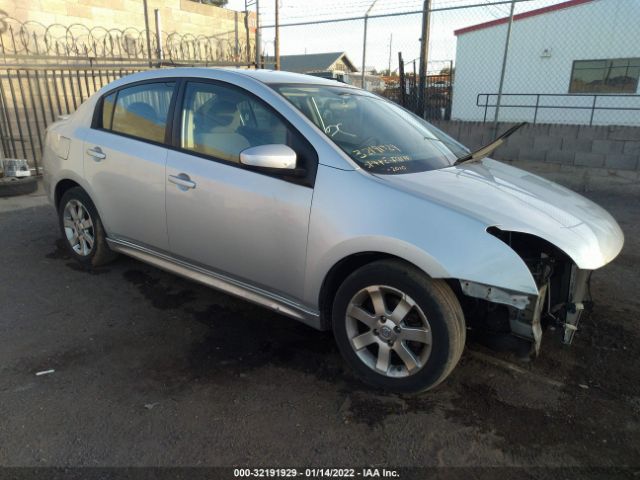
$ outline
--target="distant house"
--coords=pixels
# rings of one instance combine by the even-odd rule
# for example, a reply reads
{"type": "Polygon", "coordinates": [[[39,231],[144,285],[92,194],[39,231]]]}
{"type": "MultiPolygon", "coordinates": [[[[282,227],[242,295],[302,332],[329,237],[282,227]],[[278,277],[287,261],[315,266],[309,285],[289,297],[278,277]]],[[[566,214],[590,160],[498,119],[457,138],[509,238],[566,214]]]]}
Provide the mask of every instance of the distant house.
{"type": "MultiPolygon", "coordinates": [[[[362,88],[362,75],[348,57],[345,52],[331,52],[327,53],[308,54],[298,55],[282,55],[280,58],[281,66],[281,70],[312,75],[332,79],[357,86],[362,88]]],[[[365,70],[365,85],[367,90],[383,90],[385,86],[384,81],[380,75],[370,73],[369,71],[365,70]]]]}
{"type": "Polygon", "coordinates": [[[348,73],[357,71],[357,69],[347,56],[345,52],[330,52],[326,53],[291,55],[282,55],[280,58],[281,66],[281,70],[289,71],[299,73],[316,73],[330,71],[344,72],[348,73]]]}
{"type": "Polygon", "coordinates": [[[281,70],[293,72],[310,74],[327,78],[333,78],[341,81],[345,81],[344,75],[358,71],[347,56],[345,52],[330,52],[325,53],[294,55],[281,55],[280,60],[281,70]]]}

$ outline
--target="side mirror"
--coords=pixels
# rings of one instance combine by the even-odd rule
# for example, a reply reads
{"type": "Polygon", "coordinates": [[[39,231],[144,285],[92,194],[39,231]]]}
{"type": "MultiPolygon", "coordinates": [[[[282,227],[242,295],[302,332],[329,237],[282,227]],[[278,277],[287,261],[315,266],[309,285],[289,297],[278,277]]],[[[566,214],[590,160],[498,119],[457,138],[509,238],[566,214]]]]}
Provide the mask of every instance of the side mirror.
{"type": "Polygon", "coordinates": [[[282,144],[268,144],[247,148],[240,153],[240,163],[247,166],[259,169],[265,169],[269,171],[282,170],[296,170],[297,156],[295,151],[286,145],[282,144]]]}

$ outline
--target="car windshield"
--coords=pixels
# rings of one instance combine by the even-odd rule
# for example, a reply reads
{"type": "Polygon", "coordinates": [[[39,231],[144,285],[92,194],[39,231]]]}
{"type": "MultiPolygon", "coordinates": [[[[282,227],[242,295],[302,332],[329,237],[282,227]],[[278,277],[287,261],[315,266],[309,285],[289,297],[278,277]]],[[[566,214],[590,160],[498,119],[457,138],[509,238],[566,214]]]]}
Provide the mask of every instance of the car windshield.
{"type": "Polygon", "coordinates": [[[395,174],[412,173],[433,170],[450,166],[460,157],[469,153],[466,148],[441,131],[412,113],[389,101],[370,93],[348,87],[313,85],[280,85],[271,86],[282,95],[321,129],[340,148],[365,170],[378,174],[395,174]]]}

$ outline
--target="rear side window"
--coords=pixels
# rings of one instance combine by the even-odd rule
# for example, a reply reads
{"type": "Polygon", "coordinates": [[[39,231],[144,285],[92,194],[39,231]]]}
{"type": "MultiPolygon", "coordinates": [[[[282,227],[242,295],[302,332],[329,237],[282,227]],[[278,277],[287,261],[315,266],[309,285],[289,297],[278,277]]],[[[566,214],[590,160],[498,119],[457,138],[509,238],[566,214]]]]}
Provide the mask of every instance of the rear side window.
{"type": "Polygon", "coordinates": [[[111,131],[159,143],[164,142],[169,108],[175,88],[175,82],[159,83],[144,84],[122,89],[116,93],[115,101],[111,98],[113,94],[104,98],[102,112],[102,127],[111,131]]]}

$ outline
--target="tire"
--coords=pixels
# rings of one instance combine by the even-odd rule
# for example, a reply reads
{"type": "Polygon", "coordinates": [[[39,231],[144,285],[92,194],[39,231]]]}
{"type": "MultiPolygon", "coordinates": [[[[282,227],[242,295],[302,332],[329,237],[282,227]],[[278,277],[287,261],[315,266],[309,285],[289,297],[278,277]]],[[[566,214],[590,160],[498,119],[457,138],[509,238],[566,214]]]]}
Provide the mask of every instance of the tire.
{"type": "Polygon", "coordinates": [[[112,261],[117,257],[116,253],[109,249],[103,225],[94,204],[86,192],[81,187],[75,187],[66,191],[59,202],[58,211],[59,224],[64,244],[72,257],[83,266],[88,269],[104,265],[112,261]],[[82,229],[82,234],[78,235],[78,229],[82,229]],[[75,210],[76,218],[72,215],[75,210]]]}
{"type": "Polygon", "coordinates": [[[346,361],[360,379],[370,386],[397,393],[414,393],[428,390],[435,387],[447,377],[458,363],[465,345],[466,329],[464,317],[460,304],[450,287],[444,281],[432,279],[415,267],[400,260],[382,260],[368,264],[352,273],[339,288],[334,299],[332,313],[332,327],[338,347],[346,361]]]}
{"type": "Polygon", "coordinates": [[[23,195],[32,193],[37,190],[38,183],[37,177],[28,177],[22,178],[6,177],[1,179],[0,180],[0,197],[5,197],[23,195]]]}

